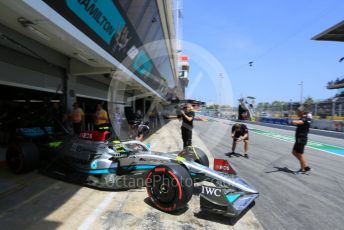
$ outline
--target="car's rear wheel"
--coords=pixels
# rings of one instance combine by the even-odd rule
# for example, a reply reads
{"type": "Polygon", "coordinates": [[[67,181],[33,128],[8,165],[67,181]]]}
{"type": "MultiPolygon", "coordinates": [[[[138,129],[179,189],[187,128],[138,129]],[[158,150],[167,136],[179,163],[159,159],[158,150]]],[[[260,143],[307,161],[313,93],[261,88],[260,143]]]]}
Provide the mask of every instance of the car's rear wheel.
{"type": "Polygon", "coordinates": [[[204,151],[196,147],[191,146],[187,146],[183,151],[179,153],[179,156],[183,157],[189,160],[191,160],[191,159],[198,163],[207,167],[209,167],[209,160],[207,156],[204,151]]]}
{"type": "Polygon", "coordinates": [[[6,159],[7,165],[11,171],[18,174],[28,172],[38,167],[39,161],[39,153],[38,149],[36,145],[32,143],[19,143],[15,144],[10,144],[6,152],[6,159]]]}
{"type": "Polygon", "coordinates": [[[146,180],[146,184],[147,192],[149,196],[155,207],[163,211],[170,212],[185,208],[187,204],[191,198],[193,193],[193,181],[190,176],[187,170],[183,166],[176,164],[170,164],[166,165],[162,165],[158,166],[149,172],[146,180]]]}
{"type": "Polygon", "coordinates": [[[209,160],[207,156],[204,151],[196,147],[193,147],[193,151],[195,151],[196,157],[195,162],[196,162],[203,165],[207,167],[209,167],[209,160]]]}

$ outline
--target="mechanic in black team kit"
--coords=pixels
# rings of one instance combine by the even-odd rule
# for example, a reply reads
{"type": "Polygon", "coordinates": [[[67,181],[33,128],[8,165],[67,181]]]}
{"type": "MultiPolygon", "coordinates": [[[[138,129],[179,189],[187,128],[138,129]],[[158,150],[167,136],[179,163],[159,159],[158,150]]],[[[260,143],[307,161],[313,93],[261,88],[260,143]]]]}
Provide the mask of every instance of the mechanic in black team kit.
{"type": "Polygon", "coordinates": [[[191,146],[192,144],[192,136],[193,122],[195,115],[195,113],[191,110],[193,109],[192,105],[188,103],[186,106],[186,108],[181,111],[181,116],[180,114],[179,119],[183,121],[182,123],[181,130],[183,142],[183,147],[191,146]]]}
{"type": "Polygon", "coordinates": [[[299,173],[305,173],[311,170],[311,169],[307,164],[307,162],[304,156],[304,152],[305,146],[307,143],[309,130],[311,122],[311,116],[307,115],[305,111],[303,106],[299,106],[297,113],[299,117],[299,119],[297,120],[293,120],[292,123],[293,124],[297,126],[296,130],[295,139],[295,143],[293,149],[293,155],[299,160],[301,167],[299,171],[296,172],[299,173]]]}
{"type": "Polygon", "coordinates": [[[233,140],[232,149],[232,154],[236,153],[235,152],[236,146],[238,142],[243,141],[244,143],[244,157],[248,158],[248,145],[249,135],[247,126],[243,124],[237,124],[239,123],[232,125],[232,131],[231,136],[233,140]]]}

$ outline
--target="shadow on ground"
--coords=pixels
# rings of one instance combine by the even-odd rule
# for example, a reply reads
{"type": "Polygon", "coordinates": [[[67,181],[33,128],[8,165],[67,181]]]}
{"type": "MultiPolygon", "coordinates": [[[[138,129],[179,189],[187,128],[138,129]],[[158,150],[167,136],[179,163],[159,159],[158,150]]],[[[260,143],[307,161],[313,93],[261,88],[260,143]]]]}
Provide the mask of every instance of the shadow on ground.
{"type": "MultiPolygon", "coordinates": [[[[160,210],[160,211],[165,213],[168,214],[172,215],[177,216],[184,214],[188,209],[188,207],[185,207],[185,208],[177,210],[173,212],[167,212],[160,210]]],[[[144,199],[144,202],[151,207],[155,209],[157,209],[155,205],[153,203],[149,197],[148,197],[144,199]]]]}
{"type": "Polygon", "coordinates": [[[21,229],[28,228],[55,229],[61,226],[62,222],[46,220],[46,217],[58,209],[79,191],[80,187],[78,186],[70,185],[42,176],[36,172],[32,172],[27,174],[16,175],[11,173],[6,169],[2,169],[0,173],[0,217],[1,229],[21,229]]]}
{"type": "Polygon", "coordinates": [[[197,218],[201,219],[218,223],[226,225],[230,225],[233,226],[250,210],[255,204],[255,202],[253,202],[250,206],[243,211],[240,215],[235,217],[223,215],[206,211],[201,211],[197,213],[194,213],[194,216],[197,218]]]}
{"type": "Polygon", "coordinates": [[[283,172],[293,174],[295,174],[295,171],[292,170],[287,167],[274,167],[276,170],[264,172],[266,173],[270,173],[283,172]]]}
{"type": "Polygon", "coordinates": [[[231,158],[232,157],[241,157],[245,158],[246,157],[242,154],[234,152],[235,153],[231,152],[226,152],[228,153],[224,153],[224,155],[231,158]]]}

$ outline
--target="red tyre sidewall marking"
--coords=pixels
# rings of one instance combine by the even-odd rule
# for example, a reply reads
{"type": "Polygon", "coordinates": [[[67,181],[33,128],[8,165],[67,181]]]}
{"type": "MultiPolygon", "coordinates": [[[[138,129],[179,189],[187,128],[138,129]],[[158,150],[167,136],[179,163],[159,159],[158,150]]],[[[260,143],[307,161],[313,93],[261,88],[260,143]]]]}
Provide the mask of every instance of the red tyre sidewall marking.
{"type": "Polygon", "coordinates": [[[154,171],[157,172],[165,172],[166,170],[166,168],[155,168],[154,171]]]}
{"type": "Polygon", "coordinates": [[[174,203],[172,207],[163,207],[158,204],[155,205],[160,209],[164,211],[171,211],[175,210],[176,206],[176,203],[175,205],[174,203]]]}
{"type": "Polygon", "coordinates": [[[177,183],[179,191],[179,200],[183,199],[182,198],[182,190],[181,185],[178,179],[174,174],[173,172],[169,171],[168,172],[174,179],[177,183]]]}
{"type": "Polygon", "coordinates": [[[146,189],[149,197],[152,197],[152,195],[150,191],[150,186],[148,182],[148,181],[150,178],[153,172],[154,171],[151,171],[146,178],[146,189]]]}

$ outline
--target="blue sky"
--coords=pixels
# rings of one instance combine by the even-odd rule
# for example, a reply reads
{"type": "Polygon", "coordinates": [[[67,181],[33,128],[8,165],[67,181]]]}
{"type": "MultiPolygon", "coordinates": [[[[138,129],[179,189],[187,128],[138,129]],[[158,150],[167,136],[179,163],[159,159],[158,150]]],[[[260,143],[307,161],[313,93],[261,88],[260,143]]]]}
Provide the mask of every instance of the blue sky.
{"type": "Polygon", "coordinates": [[[275,100],[294,101],[300,101],[300,89],[299,82],[304,81],[304,97],[310,96],[316,99],[325,99],[333,96],[336,92],[325,89],[326,83],[344,75],[344,62],[338,62],[339,58],[344,57],[344,42],[316,41],[310,39],[314,36],[343,20],[344,20],[344,0],[255,0],[183,0],[183,40],[187,41],[183,44],[183,54],[190,55],[190,82],[186,97],[199,99],[209,102],[225,104],[236,102],[241,95],[257,97],[257,102],[270,102],[275,100]],[[198,45],[216,58],[223,68],[219,69],[207,61],[207,55],[200,59],[201,54],[195,55],[194,48],[191,44],[198,45]],[[225,80],[219,80],[219,73],[229,78],[231,84],[225,80]],[[253,66],[249,66],[249,61],[253,61],[253,66]]]}

